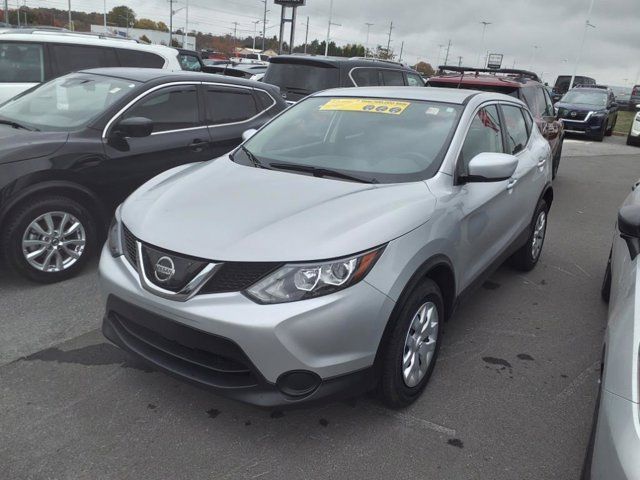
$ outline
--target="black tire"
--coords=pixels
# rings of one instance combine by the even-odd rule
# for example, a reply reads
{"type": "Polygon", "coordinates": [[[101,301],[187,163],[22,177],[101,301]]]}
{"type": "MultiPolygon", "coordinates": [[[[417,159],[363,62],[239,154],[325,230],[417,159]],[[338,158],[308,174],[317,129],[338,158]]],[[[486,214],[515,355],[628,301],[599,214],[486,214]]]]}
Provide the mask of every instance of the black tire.
{"type": "Polygon", "coordinates": [[[606,132],[607,124],[608,120],[606,118],[600,131],[595,134],[591,135],[591,139],[597,142],[602,142],[604,139],[606,132]]]}
{"type": "Polygon", "coordinates": [[[561,159],[563,144],[564,139],[562,139],[556,153],[553,158],[552,163],[552,179],[556,178],[559,167],[559,164],[561,159]]]}
{"type": "Polygon", "coordinates": [[[40,283],[53,283],[73,277],[81,270],[95,253],[97,248],[97,230],[95,220],[87,209],[77,202],[69,198],[61,196],[46,196],[32,199],[22,204],[11,212],[0,236],[0,248],[4,255],[7,265],[16,273],[32,281],[40,283]],[[70,214],[78,220],[84,229],[85,237],[84,248],[75,262],[62,270],[45,272],[37,269],[28,262],[23,254],[22,239],[29,225],[40,216],[49,212],[62,212],[70,214]]]}
{"type": "Polygon", "coordinates": [[[509,258],[509,262],[511,266],[521,271],[531,271],[536,265],[540,257],[546,235],[546,227],[548,219],[548,207],[545,200],[541,199],[537,206],[531,223],[529,227],[529,235],[525,244],[509,258]],[[544,213],[545,226],[542,239],[537,239],[537,241],[541,241],[537,256],[534,257],[533,252],[533,243],[535,235],[535,227],[542,212],[544,213]]]}
{"type": "Polygon", "coordinates": [[[614,128],[617,121],[617,116],[616,116],[613,121],[610,127],[606,131],[605,135],[607,136],[611,136],[613,133],[614,128]]]}
{"type": "Polygon", "coordinates": [[[601,288],[601,297],[605,303],[609,303],[611,287],[612,278],[611,265],[611,259],[612,253],[610,252],[601,288]]]}
{"type": "Polygon", "coordinates": [[[445,312],[442,294],[437,284],[430,279],[426,279],[414,288],[395,317],[393,329],[387,338],[382,355],[380,379],[380,394],[384,403],[390,408],[403,408],[414,402],[420,395],[426,386],[435,366],[441,342],[445,312]],[[435,341],[435,348],[426,372],[417,385],[410,387],[405,383],[402,370],[402,363],[405,352],[405,341],[410,330],[414,317],[421,306],[430,301],[435,305],[438,316],[438,330],[435,341]]]}
{"type": "Polygon", "coordinates": [[[639,138],[635,138],[633,137],[629,134],[627,137],[626,144],[630,146],[640,146],[640,136],[639,138]]]}

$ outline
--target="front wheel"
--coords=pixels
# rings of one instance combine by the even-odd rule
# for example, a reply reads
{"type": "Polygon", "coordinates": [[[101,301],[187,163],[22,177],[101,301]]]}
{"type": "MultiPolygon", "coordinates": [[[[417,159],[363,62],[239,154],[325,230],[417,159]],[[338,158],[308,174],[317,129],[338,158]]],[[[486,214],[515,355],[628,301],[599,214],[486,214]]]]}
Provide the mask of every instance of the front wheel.
{"type": "Polygon", "coordinates": [[[16,273],[33,281],[41,283],[52,283],[72,277],[81,270],[95,251],[97,243],[95,220],[84,206],[69,198],[58,196],[48,196],[31,200],[24,204],[11,214],[0,240],[1,245],[8,264],[16,273]]]}
{"type": "Polygon", "coordinates": [[[602,142],[603,141],[606,134],[607,128],[607,124],[608,120],[606,118],[600,131],[593,136],[592,139],[598,142],[602,142]]]}
{"type": "Polygon", "coordinates": [[[442,294],[437,284],[430,279],[426,279],[414,289],[405,302],[395,320],[394,326],[383,351],[381,370],[380,389],[383,402],[388,406],[394,408],[406,407],[418,398],[426,386],[433,371],[439,350],[442,333],[442,323],[444,319],[444,306],[442,294]]]}
{"type": "Polygon", "coordinates": [[[530,230],[529,236],[525,245],[520,248],[510,259],[511,265],[515,268],[522,271],[529,271],[533,269],[538,262],[542,249],[546,235],[546,230],[548,217],[548,207],[545,200],[540,200],[536,208],[530,230]]]}

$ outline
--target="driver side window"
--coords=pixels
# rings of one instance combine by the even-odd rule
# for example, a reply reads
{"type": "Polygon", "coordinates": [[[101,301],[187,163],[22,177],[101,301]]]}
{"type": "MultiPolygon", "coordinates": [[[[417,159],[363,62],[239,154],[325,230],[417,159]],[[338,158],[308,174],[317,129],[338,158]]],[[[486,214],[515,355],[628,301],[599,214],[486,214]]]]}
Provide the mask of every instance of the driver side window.
{"type": "Polygon", "coordinates": [[[496,105],[491,105],[481,109],[476,113],[468,131],[462,148],[458,162],[458,175],[467,175],[469,161],[478,154],[483,152],[504,153],[501,124],[496,105]]]}
{"type": "Polygon", "coordinates": [[[199,113],[196,86],[186,85],[184,86],[163,88],[143,98],[123,115],[122,119],[137,117],[143,117],[152,120],[154,124],[153,133],[158,132],[183,129],[199,126],[199,113]]]}

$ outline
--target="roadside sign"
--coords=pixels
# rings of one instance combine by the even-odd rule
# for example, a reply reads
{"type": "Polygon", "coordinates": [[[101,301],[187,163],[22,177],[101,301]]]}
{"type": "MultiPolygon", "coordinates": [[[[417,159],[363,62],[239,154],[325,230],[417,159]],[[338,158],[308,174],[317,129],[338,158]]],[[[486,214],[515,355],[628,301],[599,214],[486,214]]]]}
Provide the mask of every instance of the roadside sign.
{"type": "Polygon", "coordinates": [[[502,62],[503,58],[503,54],[489,54],[488,56],[486,68],[493,69],[500,69],[501,67],[502,62]]]}
{"type": "Polygon", "coordinates": [[[274,0],[275,5],[281,5],[287,7],[293,7],[304,6],[306,2],[306,0],[274,0]]]}

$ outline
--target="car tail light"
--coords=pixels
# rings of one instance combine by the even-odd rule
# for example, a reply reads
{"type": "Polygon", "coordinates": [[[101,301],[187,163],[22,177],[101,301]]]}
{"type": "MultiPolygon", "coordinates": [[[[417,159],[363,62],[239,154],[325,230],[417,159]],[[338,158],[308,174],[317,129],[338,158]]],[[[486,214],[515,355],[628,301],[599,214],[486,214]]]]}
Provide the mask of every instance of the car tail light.
{"type": "Polygon", "coordinates": [[[632,95],[635,96],[639,94],[640,94],[639,89],[638,87],[634,87],[632,91],[632,95]]]}

